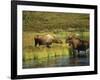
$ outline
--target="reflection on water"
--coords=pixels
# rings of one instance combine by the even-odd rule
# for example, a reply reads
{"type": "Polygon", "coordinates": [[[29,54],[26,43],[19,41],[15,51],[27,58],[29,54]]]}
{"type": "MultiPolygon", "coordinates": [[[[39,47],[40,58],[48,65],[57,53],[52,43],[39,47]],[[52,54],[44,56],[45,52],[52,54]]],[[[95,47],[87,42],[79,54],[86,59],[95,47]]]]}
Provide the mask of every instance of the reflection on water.
{"type": "Polygon", "coordinates": [[[38,59],[29,60],[23,63],[23,68],[40,68],[43,67],[41,68],[48,67],[63,67],[67,66],[65,67],[70,66],[88,66],[89,64],[89,56],[87,55],[78,56],[74,57],[70,56],[66,55],[68,56],[57,56],[51,57],[40,59],[36,60],[38,59]]]}

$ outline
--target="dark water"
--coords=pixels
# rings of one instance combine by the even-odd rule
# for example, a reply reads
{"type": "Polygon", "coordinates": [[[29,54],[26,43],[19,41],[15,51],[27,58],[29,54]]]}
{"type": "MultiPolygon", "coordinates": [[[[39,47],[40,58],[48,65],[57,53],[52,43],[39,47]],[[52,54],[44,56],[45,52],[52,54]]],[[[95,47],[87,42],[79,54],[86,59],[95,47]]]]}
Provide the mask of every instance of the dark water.
{"type": "Polygon", "coordinates": [[[61,67],[74,66],[88,66],[89,64],[89,55],[79,55],[72,57],[74,56],[70,56],[66,55],[68,56],[60,56],[50,57],[42,59],[37,59],[29,60],[23,64],[23,68],[38,68],[51,67],[61,67]]]}

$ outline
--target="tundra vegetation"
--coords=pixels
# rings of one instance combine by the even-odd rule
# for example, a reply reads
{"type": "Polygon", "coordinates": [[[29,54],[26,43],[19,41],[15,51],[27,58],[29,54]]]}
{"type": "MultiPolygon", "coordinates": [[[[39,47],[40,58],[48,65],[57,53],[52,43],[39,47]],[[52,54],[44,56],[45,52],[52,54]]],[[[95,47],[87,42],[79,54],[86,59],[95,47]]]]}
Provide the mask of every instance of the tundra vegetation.
{"type": "MultiPolygon", "coordinates": [[[[71,65],[70,64],[65,65],[63,65],[67,63],[67,61],[61,62],[60,63],[62,64],[58,65],[57,64],[56,58],[61,57],[59,58],[64,58],[69,56],[71,51],[69,47],[65,42],[65,39],[71,34],[78,34],[78,37],[83,40],[89,40],[89,14],[77,13],[70,13],[52,12],[43,12],[27,11],[23,11],[23,39],[22,37],[23,43],[22,42],[23,46],[22,48],[23,54],[23,68],[32,68],[45,67],[66,66],[70,66],[71,65]],[[35,47],[34,38],[34,36],[39,35],[47,35],[45,34],[49,34],[53,36],[56,36],[64,42],[61,44],[52,43],[51,48],[48,48],[44,45],[39,46],[35,47]]],[[[72,65],[76,66],[81,65],[85,65],[87,64],[83,64],[75,63],[76,64],[73,63],[72,65]]]]}

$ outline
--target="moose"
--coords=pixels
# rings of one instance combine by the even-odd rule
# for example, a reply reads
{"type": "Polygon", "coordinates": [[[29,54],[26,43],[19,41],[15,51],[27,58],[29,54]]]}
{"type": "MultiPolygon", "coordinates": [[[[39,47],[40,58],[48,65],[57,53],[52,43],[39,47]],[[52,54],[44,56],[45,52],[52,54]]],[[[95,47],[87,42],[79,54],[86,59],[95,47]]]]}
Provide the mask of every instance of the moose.
{"type": "Polygon", "coordinates": [[[42,45],[46,45],[46,47],[50,48],[50,45],[52,45],[52,43],[60,43],[61,45],[62,41],[63,40],[56,38],[56,37],[49,34],[45,34],[47,35],[35,35],[34,39],[35,43],[35,47],[42,45]]]}
{"type": "Polygon", "coordinates": [[[80,38],[73,36],[69,36],[66,40],[65,42],[68,43],[69,46],[71,47],[73,55],[76,56],[76,50],[79,56],[80,52],[80,51],[84,51],[86,54],[86,52],[89,48],[89,41],[85,40],[81,40],[80,38]]]}

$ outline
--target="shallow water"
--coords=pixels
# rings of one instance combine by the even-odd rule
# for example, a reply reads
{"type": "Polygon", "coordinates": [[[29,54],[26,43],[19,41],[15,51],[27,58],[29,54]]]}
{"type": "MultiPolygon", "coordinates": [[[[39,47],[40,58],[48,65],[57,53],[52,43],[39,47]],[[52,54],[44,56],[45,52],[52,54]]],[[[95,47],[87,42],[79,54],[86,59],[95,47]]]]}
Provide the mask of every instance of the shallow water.
{"type": "Polygon", "coordinates": [[[89,56],[88,55],[84,55],[74,56],[76,57],[65,55],[67,56],[55,56],[41,59],[32,59],[28,60],[23,63],[23,68],[38,68],[51,67],[61,67],[74,66],[88,66],[89,64],[89,56]]]}

